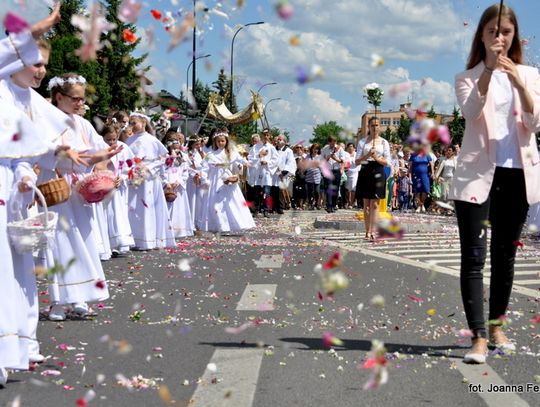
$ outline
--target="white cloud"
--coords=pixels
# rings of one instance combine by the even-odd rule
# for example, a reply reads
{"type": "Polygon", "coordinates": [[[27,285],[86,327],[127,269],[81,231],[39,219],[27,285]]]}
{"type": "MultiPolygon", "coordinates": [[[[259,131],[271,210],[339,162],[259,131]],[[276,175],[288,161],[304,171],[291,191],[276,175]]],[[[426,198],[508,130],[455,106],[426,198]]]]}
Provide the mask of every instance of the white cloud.
{"type": "MultiPolygon", "coordinates": [[[[282,126],[306,131],[318,122],[333,120],[348,127],[356,128],[363,112],[368,106],[362,94],[362,87],[369,82],[378,82],[385,89],[394,84],[411,80],[411,92],[398,101],[390,100],[387,96],[383,101],[383,108],[388,108],[397,102],[402,103],[411,97],[415,105],[423,101],[434,105],[437,111],[450,112],[454,103],[453,86],[448,82],[434,77],[438,72],[426,75],[426,67],[445,56],[459,54],[468,33],[462,29],[462,20],[453,9],[451,3],[441,0],[424,1],[420,0],[387,0],[371,1],[341,0],[335,3],[324,0],[297,0],[295,17],[286,23],[271,21],[266,24],[245,29],[235,40],[235,73],[249,77],[250,83],[278,81],[281,94],[272,88],[272,93],[287,100],[274,103],[273,108],[282,107],[285,111],[276,121],[282,126]],[[317,82],[312,82],[316,88],[301,88],[296,85],[296,67],[301,67],[308,72],[314,64],[320,65],[326,74],[317,82]],[[385,57],[385,64],[379,68],[372,68],[371,63],[372,52],[385,57]],[[295,35],[299,35],[300,46],[291,46],[288,41],[295,35]],[[418,65],[423,65],[425,73],[416,73],[418,65]],[[289,95],[282,95],[288,86],[289,95]]],[[[233,29],[227,29],[227,35],[232,38],[233,29]]]]}

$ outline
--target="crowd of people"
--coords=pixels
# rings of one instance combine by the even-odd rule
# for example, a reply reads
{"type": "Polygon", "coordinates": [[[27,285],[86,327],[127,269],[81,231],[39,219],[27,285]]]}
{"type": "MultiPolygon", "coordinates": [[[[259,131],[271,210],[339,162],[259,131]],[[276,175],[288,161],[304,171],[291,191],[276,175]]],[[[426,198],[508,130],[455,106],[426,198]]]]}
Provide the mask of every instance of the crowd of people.
{"type": "MultiPolygon", "coordinates": [[[[254,217],[281,214],[290,209],[334,212],[340,208],[363,208],[367,240],[374,240],[380,203],[386,200],[389,210],[453,212],[447,200],[456,201],[462,253],[462,287],[466,314],[473,333],[473,348],[464,359],[475,364],[486,361],[486,332],[483,320],[481,271],[485,260],[485,220],[489,218],[493,226],[492,245],[501,249],[494,252],[490,320],[504,315],[512,283],[515,247],[530,204],[538,202],[537,173],[530,168],[538,161],[538,151],[513,140],[519,130],[523,139],[534,140],[534,129],[538,128],[537,102],[525,89],[513,61],[505,55],[518,44],[484,31],[495,24],[496,7],[488,9],[478,30],[486,45],[476,45],[485,51],[474,59],[458,84],[458,98],[468,121],[463,153],[456,144],[431,153],[391,143],[381,137],[378,118],[369,119],[367,136],[347,146],[331,135],[325,145],[290,145],[282,133],[273,138],[268,128],[252,136],[251,146],[235,146],[226,129],[215,129],[206,137],[186,137],[176,128],[163,129],[163,137],[155,136],[150,118],[141,113],[112,112],[99,130],[83,117],[87,80],[76,73],[67,73],[49,80],[50,101],[35,92],[44,78],[51,47],[40,36],[59,20],[59,4],[50,16],[29,29],[0,40],[0,232],[7,237],[9,225],[35,212],[33,189],[62,179],[70,193],[49,205],[60,220],[48,247],[37,251],[15,251],[8,239],[0,239],[0,252],[4,260],[3,283],[0,287],[0,385],[7,383],[7,369],[27,369],[30,363],[43,362],[36,333],[39,316],[35,269],[62,270],[48,275],[50,306],[48,319],[62,322],[69,313],[83,318],[94,313],[89,304],[110,297],[101,262],[130,251],[174,247],[177,239],[191,236],[197,231],[228,233],[242,232],[255,227],[254,217]],[[496,78],[501,100],[511,96],[507,74],[522,103],[513,110],[523,115],[527,129],[516,126],[515,118],[496,130],[500,147],[488,161],[477,135],[487,133],[484,122],[475,122],[486,98],[471,100],[470,76],[479,77],[480,95],[485,94],[492,75],[496,78]],[[519,210],[511,220],[504,218],[507,197],[520,197],[519,210]],[[465,182],[471,173],[486,175],[465,182]],[[501,197],[500,188],[514,191],[501,197]]],[[[498,327],[490,327],[491,340],[502,347],[515,348],[498,327]]],[[[513,12],[505,7],[504,36],[514,35],[517,25],[513,12]]],[[[522,76],[537,79],[538,73],[519,67],[522,76]]]]}

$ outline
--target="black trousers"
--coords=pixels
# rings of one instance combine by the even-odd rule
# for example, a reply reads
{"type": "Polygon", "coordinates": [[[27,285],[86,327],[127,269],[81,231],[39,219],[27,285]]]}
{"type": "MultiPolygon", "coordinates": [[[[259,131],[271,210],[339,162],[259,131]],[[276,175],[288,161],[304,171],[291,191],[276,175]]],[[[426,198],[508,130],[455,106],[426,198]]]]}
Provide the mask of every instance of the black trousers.
{"type": "Polygon", "coordinates": [[[334,178],[333,180],[327,179],[326,198],[326,208],[332,210],[336,207],[337,203],[337,199],[339,191],[339,187],[341,180],[341,170],[332,170],[334,178]]]}
{"type": "Polygon", "coordinates": [[[491,242],[490,247],[491,267],[489,309],[489,321],[496,320],[505,315],[513,285],[515,256],[522,229],[526,219],[528,208],[523,170],[496,167],[493,183],[487,201],[481,204],[477,204],[461,201],[455,201],[459,230],[461,250],[461,266],[460,279],[462,298],[468,325],[476,337],[486,337],[483,303],[484,303],[482,270],[486,260],[487,232],[488,220],[491,225],[491,242]]]}

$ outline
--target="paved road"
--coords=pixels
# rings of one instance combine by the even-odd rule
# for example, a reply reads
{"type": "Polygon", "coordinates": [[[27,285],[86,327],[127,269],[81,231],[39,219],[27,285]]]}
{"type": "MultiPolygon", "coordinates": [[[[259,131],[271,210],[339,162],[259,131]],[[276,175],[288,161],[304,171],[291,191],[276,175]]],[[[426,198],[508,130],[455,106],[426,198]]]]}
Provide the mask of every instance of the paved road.
{"type": "MultiPolygon", "coordinates": [[[[325,240],[312,226],[313,214],[291,212],[278,219],[260,219],[257,230],[244,236],[205,236],[184,241],[175,250],[140,252],[105,263],[113,298],[98,307],[99,317],[86,321],[70,320],[60,324],[41,321],[39,335],[47,362],[30,373],[14,373],[6,389],[0,391],[0,406],[10,405],[17,399],[21,405],[50,406],[76,405],[77,400],[87,396],[91,406],[149,406],[169,404],[191,406],[381,406],[430,404],[436,406],[459,405],[479,406],[539,405],[539,393],[487,394],[488,383],[537,384],[540,332],[530,319],[539,313],[537,299],[516,291],[511,300],[509,335],[520,344],[518,355],[493,355],[486,366],[468,367],[460,362],[469,341],[457,333],[466,326],[460,304],[458,279],[452,274],[434,271],[414,258],[402,260],[390,252],[399,246],[357,244],[330,231],[325,240]],[[345,254],[342,269],[351,281],[349,288],[335,294],[333,299],[319,297],[319,277],[314,271],[315,265],[326,262],[336,250],[345,254]],[[373,371],[362,368],[374,340],[384,341],[387,351],[389,382],[377,390],[363,390],[373,371]],[[322,338],[327,331],[344,341],[330,350],[324,348],[322,338]],[[469,385],[484,385],[484,394],[468,392],[469,385]]],[[[533,283],[521,286],[535,291],[533,283]]],[[[46,307],[46,294],[39,297],[46,307]]]]}

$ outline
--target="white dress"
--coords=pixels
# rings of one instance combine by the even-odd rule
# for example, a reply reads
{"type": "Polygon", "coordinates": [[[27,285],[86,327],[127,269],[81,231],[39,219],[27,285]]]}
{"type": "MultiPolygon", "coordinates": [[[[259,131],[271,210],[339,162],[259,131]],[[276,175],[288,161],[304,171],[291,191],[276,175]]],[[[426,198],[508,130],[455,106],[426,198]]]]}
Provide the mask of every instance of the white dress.
{"type": "MultiPolygon", "coordinates": [[[[57,212],[64,226],[57,228],[56,237],[56,247],[46,252],[46,265],[51,267],[59,263],[66,270],[62,273],[56,273],[50,278],[49,293],[52,301],[63,304],[103,301],[109,297],[107,285],[97,282],[106,282],[99,254],[96,222],[93,205],[86,203],[77,191],[72,187],[70,198],[66,202],[54,206],[50,209],[57,212]]],[[[90,123],[78,115],[69,115],[70,119],[75,123],[77,131],[68,131],[60,137],[59,143],[67,145],[77,151],[87,151],[89,154],[109,147],[93,129],[90,123]]],[[[75,165],[69,160],[59,160],[57,168],[70,185],[90,174],[93,168],[75,165]]],[[[42,169],[40,176],[42,182],[57,177],[53,171],[42,169]]]]}
{"type": "Polygon", "coordinates": [[[168,218],[168,211],[160,177],[163,177],[164,165],[161,158],[168,154],[166,148],[153,136],[146,132],[142,132],[128,138],[127,143],[136,158],[139,158],[149,171],[149,176],[140,186],[130,185],[129,190],[129,217],[136,248],[146,250],[157,248],[174,247],[175,243],[171,225],[168,218]]]}
{"type": "Polygon", "coordinates": [[[257,169],[256,171],[255,186],[273,186],[273,178],[278,169],[279,157],[277,151],[273,145],[267,142],[260,147],[257,154],[252,159],[252,165],[257,169]],[[268,154],[260,158],[259,154],[264,151],[268,154]],[[261,164],[261,161],[266,161],[265,165],[261,164]]]}
{"type": "Polygon", "coordinates": [[[209,186],[207,198],[203,203],[203,208],[201,218],[201,230],[215,232],[235,232],[255,228],[255,224],[253,218],[243,195],[237,182],[232,184],[225,184],[223,181],[234,173],[239,174],[238,167],[245,163],[237,151],[233,150],[228,158],[225,149],[211,150],[205,159],[206,178],[209,186]]]}
{"type": "Polygon", "coordinates": [[[36,285],[31,266],[27,273],[19,268],[23,263],[19,262],[17,269],[14,264],[7,233],[8,211],[12,209],[15,188],[17,182],[25,176],[34,176],[29,160],[48,151],[48,146],[35,139],[36,130],[27,118],[18,110],[6,104],[0,100],[0,255],[2,262],[0,269],[1,282],[0,287],[0,367],[16,369],[28,369],[29,361],[29,355],[39,353],[39,348],[36,336],[38,310],[36,285]],[[14,133],[19,135],[18,141],[13,139],[14,133]]]}
{"type": "Polygon", "coordinates": [[[188,153],[190,161],[189,177],[187,183],[186,191],[188,196],[190,211],[194,227],[200,229],[199,221],[201,214],[201,206],[200,204],[203,200],[203,196],[207,194],[207,189],[202,187],[202,181],[195,185],[194,178],[195,175],[203,176],[203,159],[201,155],[198,151],[189,151],[188,153]]]}
{"type": "Polygon", "coordinates": [[[355,155],[350,155],[349,153],[348,161],[351,165],[346,169],[346,173],[347,179],[345,187],[347,191],[351,191],[354,192],[356,188],[356,186],[358,179],[358,175],[360,168],[360,166],[355,165],[355,155]]]}
{"type": "MultiPolygon", "coordinates": [[[[36,312],[38,308],[35,278],[32,273],[21,275],[24,281],[28,276],[31,280],[26,288],[16,277],[18,273],[13,264],[12,253],[7,234],[8,208],[15,183],[24,176],[35,176],[23,157],[35,158],[50,151],[50,147],[35,137],[37,130],[29,120],[18,109],[0,99],[0,255],[2,259],[0,293],[0,368],[28,369],[29,361],[29,345],[38,346],[35,334],[37,325],[36,312]]],[[[37,63],[41,57],[34,40],[28,31],[0,41],[0,79],[21,69],[27,64],[37,63]],[[13,43],[17,47],[18,55],[13,47],[13,43]],[[19,60],[19,55],[23,60],[19,60]]]]}
{"type": "Polygon", "coordinates": [[[128,212],[129,204],[128,206],[129,193],[127,181],[127,174],[128,166],[126,162],[132,162],[134,157],[132,151],[125,143],[118,141],[117,143],[123,146],[122,151],[110,160],[113,167],[113,172],[118,176],[122,178],[122,183],[109,201],[104,204],[107,217],[109,238],[111,248],[122,253],[129,251],[129,248],[135,245],[129,220],[128,212]]]}
{"type": "Polygon", "coordinates": [[[186,156],[179,162],[177,158],[173,160],[169,159],[172,163],[167,162],[165,173],[165,182],[168,184],[177,184],[176,192],[178,197],[172,202],[167,202],[169,218],[173,229],[174,237],[179,238],[189,236],[193,236],[194,224],[190,209],[189,200],[186,188],[189,181],[189,163],[186,156]]]}

